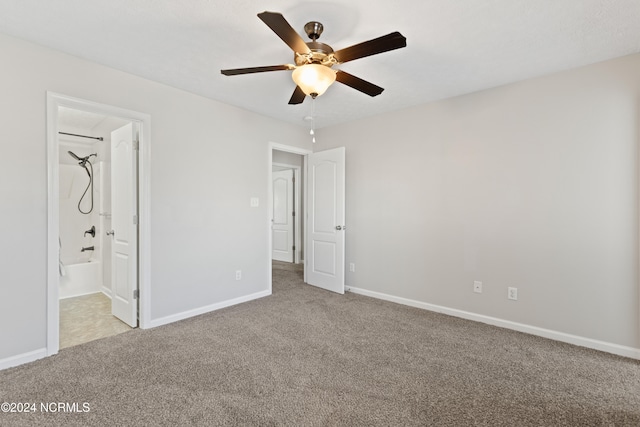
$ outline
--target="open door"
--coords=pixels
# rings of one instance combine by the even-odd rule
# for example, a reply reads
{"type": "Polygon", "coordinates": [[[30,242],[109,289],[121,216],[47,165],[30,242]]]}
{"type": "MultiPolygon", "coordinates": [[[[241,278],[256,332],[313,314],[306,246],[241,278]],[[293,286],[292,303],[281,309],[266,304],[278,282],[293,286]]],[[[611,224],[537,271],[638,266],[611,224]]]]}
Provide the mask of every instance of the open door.
{"type": "Polygon", "coordinates": [[[294,220],[293,193],[293,183],[294,172],[291,168],[287,170],[277,171],[272,172],[273,203],[272,224],[272,259],[275,260],[294,263],[294,220]]]}
{"type": "Polygon", "coordinates": [[[112,314],[132,327],[137,327],[138,258],[137,243],[138,238],[137,197],[137,128],[131,123],[112,132],[111,137],[111,189],[112,229],[109,233],[113,239],[112,246],[112,314]]]}
{"type": "Polygon", "coordinates": [[[308,198],[308,225],[306,249],[306,279],[308,284],[339,293],[344,295],[345,265],[344,258],[345,234],[345,147],[315,153],[308,155],[308,176],[307,180],[308,198]]]}

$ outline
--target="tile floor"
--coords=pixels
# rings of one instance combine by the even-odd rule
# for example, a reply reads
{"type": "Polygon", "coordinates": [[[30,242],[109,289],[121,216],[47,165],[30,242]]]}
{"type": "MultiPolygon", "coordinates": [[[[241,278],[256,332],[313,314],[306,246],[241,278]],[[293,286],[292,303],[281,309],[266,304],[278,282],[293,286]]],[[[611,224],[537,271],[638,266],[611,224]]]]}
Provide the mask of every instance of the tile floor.
{"type": "Polygon", "coordinates": [[[60,349],[69,347],[106,337],[129,331],[131,328],[111,314],[111,300],[101,292],[87,295],[60,300],[60,349]]]}

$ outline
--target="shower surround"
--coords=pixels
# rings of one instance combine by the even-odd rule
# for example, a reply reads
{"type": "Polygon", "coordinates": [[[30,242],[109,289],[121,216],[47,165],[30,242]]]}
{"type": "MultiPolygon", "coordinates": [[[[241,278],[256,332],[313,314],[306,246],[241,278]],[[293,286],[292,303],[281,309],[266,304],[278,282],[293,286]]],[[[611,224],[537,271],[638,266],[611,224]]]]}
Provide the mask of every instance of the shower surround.
{"type": "Polygon", "coordinates": [[[106,238],[105,231],[110,229],[110,166],[103,156],[105,152],[104,146],[108,141],[91,144],[78,143],[75,137],[60,137],[60,156],[62,161],[59,167],[60,248],[61,273],[59,292],[60,299],[99,292],[111,294],[110,283],[111,272],[110,265],[110,239],[106,238]],[[98,157],[91,157],[93,173],[93,209],[91,210],[91,198],[88,172],[67,152],[70,151],[82,158],[98,151],[98,157]],[[90,231],[95,226],[95,237],[90,231]],[[92,210],[87,214],[81,213],[92,210]],[[82,198],[86,190],[86,195],[82,198]]]}

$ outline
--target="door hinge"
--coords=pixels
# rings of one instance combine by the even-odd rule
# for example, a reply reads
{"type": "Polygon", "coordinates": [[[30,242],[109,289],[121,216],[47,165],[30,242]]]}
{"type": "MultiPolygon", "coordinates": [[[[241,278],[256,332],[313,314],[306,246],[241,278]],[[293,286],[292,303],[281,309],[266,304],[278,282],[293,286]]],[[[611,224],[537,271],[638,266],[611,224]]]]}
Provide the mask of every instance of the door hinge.
{"type": "Polygon", "coordinates": [[[140,290],[136,289],[134,290],[133,291],[133,299],[138,299],[139,297],[139,291],[140,290]]]}
{"type": "Polygon", "coordinates": [[[133,215],[133,223],[134,225],[138,225],[138,217],[137,215],[133,215]]]}
{"type": "Polygon", "coordinates": [[[293,213],[292,211],[292,216],[294,216],[294,218],[296,214],[295,210],[293,213]]]}
{"type": "Polygon", "coordinates": [[[137,151],[139,150],[139,141],[140,140],[136,139],[134,140],[133,141],[133,149],[137,151]]]}
{"type": "Polygon", "coordinates": [[[295,177],[296,176],[292,177],[292,182],[296,183],[295,182],[295,177]]]}
{"type": "Polygon", "coordinates": [[[294,250],[295,252],[296,247],[294,246],[292,246],[292,250],[294,250]]]}

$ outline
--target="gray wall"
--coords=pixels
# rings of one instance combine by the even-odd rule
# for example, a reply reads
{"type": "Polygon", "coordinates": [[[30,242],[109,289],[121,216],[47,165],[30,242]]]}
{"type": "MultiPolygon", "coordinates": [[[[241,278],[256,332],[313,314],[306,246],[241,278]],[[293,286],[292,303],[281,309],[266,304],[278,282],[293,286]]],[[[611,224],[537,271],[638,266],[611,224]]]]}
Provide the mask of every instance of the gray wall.
{"type": "Polygon", "coordinates": [[[273,163],[278,163],[282,164],[298,166],[302,169],[303,163],[303,156],[293,153],[285,152],[277,150],[273,150],[273,163]]]}
{"type": "MultiPolygon", "coordinates": [[[[627,346],[640,348],[638,277],[638,101],[640,97],[640,55],[633,56],[322,130],[323,137],[313,149],[347,146],[347,262],[356,262],[356,273],[347,273],[348,285],[627,346]],[[506,301],[506,286],[519,287],[519,302],[506,301]],[[484,281],[484,294],[472,293],[472,280],[484,281]]],[[[45,93],[50,91],[151,114],[151,319],[158,319],[268,289],[267,207],[268,141],[309,148],[307,129],[298,128],[51,50],[0,35],[0,50],[7,59],[0,68],[0,113],[5,119],[0,129],[0,240],[2,283],[0,290],[0,360],[45,348],[46,340],[46,271],[47,203],[45,93]],[[260,208],[249,208],[250,196],[261,198],[260,208]],[[243,269],[243,281],[235,282],[234,270],[243,269]]]]}
{"type": "Polygon", "coordinates": [[[128,74],[0,34],[0,51],[6,59],[0,69],[0,115],[5,119],[0,127],[0,219],[0,270],[3,276],[0,291],[0,360],[43,349],[46,344],[47,175],[46,140],[46,90],[149,114],[151,118],[150,176],[151,198],[151,321],[269,289],[268,211],[269,141],[308,148],[305,130],[128,74]],[[250,197],[260,197],[260,208],[250,208],[250,197]],[[243,269],[242,282],[235,281],[236,269],[243,269]]]}
{"type": "Polygon", "coordinates": [[[349,286],[621,345],[640,349],[638,274],[638,141],[640,85],[640,54],[326,129],[313,151],[346,145],[347,261],[356,263],[356,273],[346,273],[349,286]],[[509,285],[519,289],[519,301],[509,301],[506,297],[509,285]],[[472,290],[473,280],[484,281],[484,293],[475,295],[472,290]]]}

